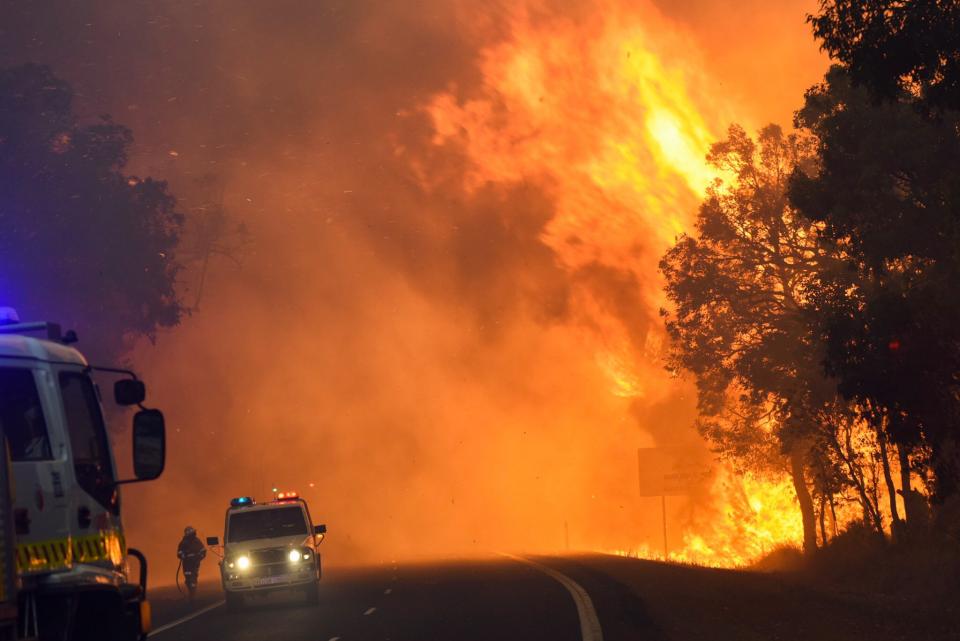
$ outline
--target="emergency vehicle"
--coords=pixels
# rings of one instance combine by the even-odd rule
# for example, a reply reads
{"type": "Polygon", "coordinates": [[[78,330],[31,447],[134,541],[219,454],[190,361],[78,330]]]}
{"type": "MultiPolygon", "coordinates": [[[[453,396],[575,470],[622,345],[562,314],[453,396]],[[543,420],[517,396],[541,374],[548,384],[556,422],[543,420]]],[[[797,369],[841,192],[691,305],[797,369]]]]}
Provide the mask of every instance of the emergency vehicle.
{"type": "Polygon", "coordinates": [[[21,323],[12,308],[0,308],[0,424],[6,437],[13,476],[13,539],[20,586],[18,631],[21,638],[124,641],[145,638],[150,626],[150,610],[146,595],[147,565],[142,554],[126,545],[121,517],[120,485],[159,478],[165,464],[165,427],[162,412],[144,407],[145,385],[129,370],[91,366],[77,349],[69,346],[77,340],[74,331],[63,334],[56,323],[21,323]],[[119,480],[100,402],[100,393],[90,374],[100,371],[114,378],[114,400],[121,406],[136,405],[140,408],[133,417],[132,451],[135,478],[119,480]],[[127,555],[139,559],[139,575],[134,582],[128,576],[127,555]]]}
{"type": "MultiPolygon", "coordinates": [[[[291,589],[303,591],[309,603],[317,603],[319,599],[319,583],[321,576],[321,559],[318,548],[326,532],[326,525],[313,525],[306,501],[294,492],[279,492],[272,501],[260,505],[251,497],[233,498],[226,512],[222,560],[220,564],[222,584],[228,609],[242,608],[245,595],[284,589],[291,589]]],[[[207,544],[214,547],[220,544],[218,537],[207,537],[207,544]]]]}

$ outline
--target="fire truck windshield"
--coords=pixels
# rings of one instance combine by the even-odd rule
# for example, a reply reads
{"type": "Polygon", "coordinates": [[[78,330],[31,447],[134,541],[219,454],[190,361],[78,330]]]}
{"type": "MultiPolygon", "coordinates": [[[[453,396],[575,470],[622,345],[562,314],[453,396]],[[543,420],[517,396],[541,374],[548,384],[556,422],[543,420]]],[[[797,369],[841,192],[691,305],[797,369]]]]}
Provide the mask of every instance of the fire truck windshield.
{"type": "Polygon", "coordinates": [[[32,373],[28,368],[0,368],[0,423],[9,442],[12,461],[29,461],[48,460],[52,458],[51,450],[41,402],[32,373]]]}
{"type": "Polygon", "coordinates": [[[118,496],[114,484],[114,476],[109,454],[109,443],[95,388],[88,375],[75,372],[61,372],[59,378],[64,410],[73,453],[75,473],[79,484],[104,507],[116,514],[119,510],[118,496]]]}

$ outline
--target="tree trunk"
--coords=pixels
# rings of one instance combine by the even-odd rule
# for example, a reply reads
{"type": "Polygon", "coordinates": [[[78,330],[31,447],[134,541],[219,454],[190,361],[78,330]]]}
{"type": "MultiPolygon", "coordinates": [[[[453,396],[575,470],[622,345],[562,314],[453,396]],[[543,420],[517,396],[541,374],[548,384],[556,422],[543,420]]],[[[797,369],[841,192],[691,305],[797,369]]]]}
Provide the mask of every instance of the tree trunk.
{"type": "Polygon", "coordinates": [[[862,467],[855,459],[854,451],[851,441],[852,437],[849,426],[844,426],[844,433],[845,449],[840,443],[836,436],[832,437],[834,449],[846,465],[849,479],[853,484],[858,494],[864,517],[864,525],[878,530],[879,514],[874,514],[874,507],[869,498],[862,467]]]}
{"type": "Polygon", "coordinates": [[[912,514],[910,502],[908,499],[911,488],[911,479],[909,455],[906,446],[902,445],[897,445],[897,449],[899,461],[901,486],[904,508],[904,520],[908,523],[918,515],[912,514]]]}
{"type": "Polygon", "coordinates": [[[896,489],[893,480],[888,456],[886,436],[882,431],[877,434],[880,448],[882,468],[887,491],[891,516],[891,534],[894,540],[899,540],[901,537],[901,532],[902,524],[899,517],[896,496],[896,489]]]}
{"type": "Polygon", "coordinates": [[[805,480],[802,448],[794,446],[789,454],[791,475],[801,512],[804,532],[803,549],[806,554],[811,554],[817,550],[817,536],[814,504],[805,480]]]}
{"type": "Polygon", "coordinates": [[[882,514],[880,510],[879,483],[877,472],[877,457],[876,453],[871,453],[872,464],[867,466],[866,469],[870,476],[869,481],[865,478],[865,486],[871,507],[871,511],[874,517],[874,530],[882,536],[884,534],[882,514]]]}
{"type": "MultiPolygon", "coordinates": [[[[933,492],[930,501],[935,505],[941,505],[951,498],[960,495],[960,441],[951,434],[940,433],[931,436],[928,440],[930,448],[930,464],[934,473],[933,492]]],[[[952,425],[950,429],[955,429],[952,425]]]]}
{"type": "Polygon", "coordinates": [[[835,509],[835,504],[834,499],[832,493],[829,496],[829,503],[831,511],[831,520],[833,537],[838,537],[838,530],[837,519],[835,509]]]}
{"type": "Polygon", "coordinates": [[[819,505],[818,513],[820,533],[821,546],[826,547],[828,540],[825,525],[826,497],[821,495],[819,505]]]}

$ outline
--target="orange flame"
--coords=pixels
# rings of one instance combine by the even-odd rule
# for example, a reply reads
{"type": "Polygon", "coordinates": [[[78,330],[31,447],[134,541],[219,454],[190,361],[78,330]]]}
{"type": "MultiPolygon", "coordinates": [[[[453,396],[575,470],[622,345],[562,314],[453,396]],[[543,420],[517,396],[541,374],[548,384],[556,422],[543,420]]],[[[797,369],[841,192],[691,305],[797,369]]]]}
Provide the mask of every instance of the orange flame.
{"type": "MultiPolygon", "coordinates": [[[[543,233],[543,241],[555,251],[563,266],[572,271],[595,262],[645,274],[656,273],[656,261],[679,233],[688,228],[700,197],[714,175],[703,160],[713,140],[729,119],[732,109],[709,97],[709,80],[702,75],[695,43],[649,5],[633,6],[628,12],[614,2],[604,2],[581,21],[565,17],[530,17],[539,6],[518,5],[510,16],[510,37],[482,51],[483,90],[480,96],[460,101],[455,88],[435,96],[425,109],[433,124],[435,145],[458,145],[470,161],[463,186],[469,191],[489,183],[512,184],[528,181],[539,183],[555,200],[555,214],[543,233]]],[[[643,355],[630,354],[626,348],[628,329],[609,322],[602,313],[588,313],[591,324],[603,327],[594,336],[600,367],[609,374],[614,393],[623,396],[645,395],[668,390],[654,352],[642,345],[643,355]],[[643,371],[627,372],[639,359],[652,363],[643,371]]],[[[646,277],[640,280],[651,321],[664,301],[658,279],[646,277]]],[[[647,339],[656,351],[659,337],[647,339]]]]}
{"type": "Polygon", "coordinates": [[[652,236],[646,249],[658,256],[689,223],[697,199],[714,176],[703,160],[711,142],[728,118],[729,109],[706,98],[708,82],[698,71],[696,47],[690,38],[664,35],[677,32],[651,6],[635,8],[628,14],[614,3],[603,3],[583,23],[561,17],[534,23],[529,6],[516,7],[510,21],[511,38],[485,50],[482,56],[483,92],[480,97],[458,102],[454,90],[437,95],[426,109],[433,122],[436,145],[456,143],[464,148],[472,164],[466,183],[468,190],[488,181],[506,183],[534,180],[545,184],[556,201],[556,214],[545,234],[545,240],[571,269],[601,257],[605,263],[635,266],[638,237],[652,236]]]}

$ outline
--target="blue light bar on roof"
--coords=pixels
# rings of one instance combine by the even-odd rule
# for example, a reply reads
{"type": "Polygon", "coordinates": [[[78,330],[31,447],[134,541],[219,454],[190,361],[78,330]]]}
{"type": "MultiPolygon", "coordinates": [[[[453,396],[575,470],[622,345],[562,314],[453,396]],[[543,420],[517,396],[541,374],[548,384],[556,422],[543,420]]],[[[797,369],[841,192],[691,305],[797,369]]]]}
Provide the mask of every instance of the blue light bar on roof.
{"type": "Polygon", "coordinates": [[[19,316],[15,309],[11,307],[0,306],[0,325],[14,324],[20,322],[19,316]]]}
{"type": "Polygon", "coordinates": [[[255,503],[254,499],[250,497],[241,497],[233,498],[230,503],[231,507],[241,507],[254,505],[255,503]]]}

